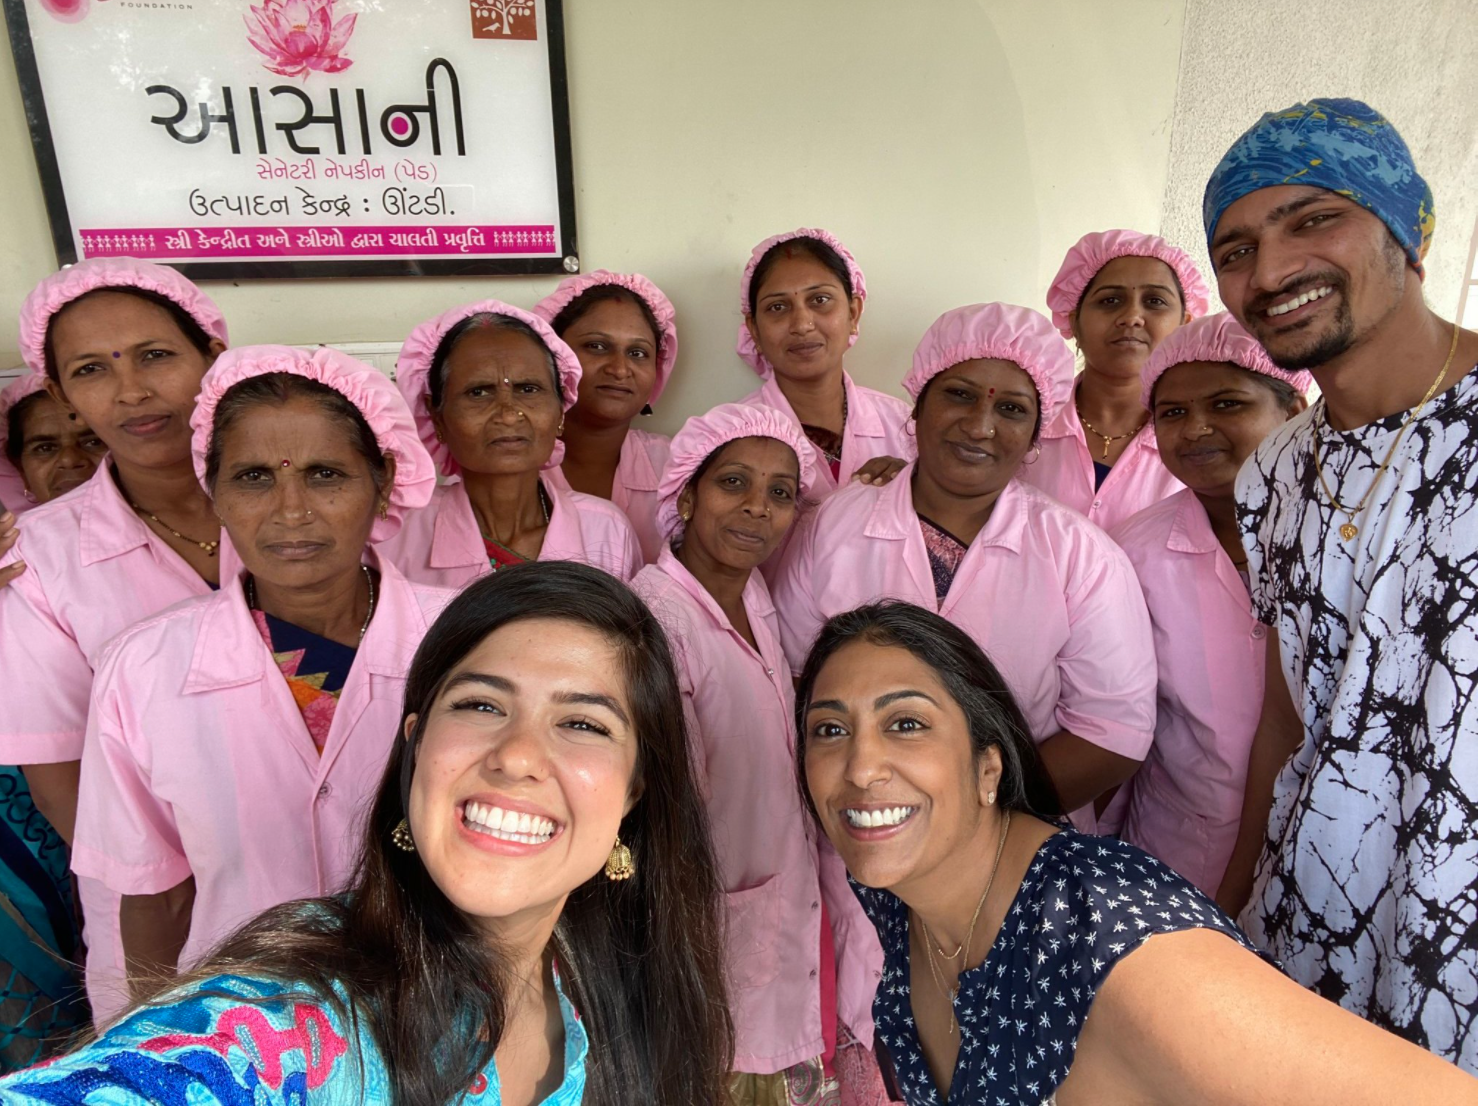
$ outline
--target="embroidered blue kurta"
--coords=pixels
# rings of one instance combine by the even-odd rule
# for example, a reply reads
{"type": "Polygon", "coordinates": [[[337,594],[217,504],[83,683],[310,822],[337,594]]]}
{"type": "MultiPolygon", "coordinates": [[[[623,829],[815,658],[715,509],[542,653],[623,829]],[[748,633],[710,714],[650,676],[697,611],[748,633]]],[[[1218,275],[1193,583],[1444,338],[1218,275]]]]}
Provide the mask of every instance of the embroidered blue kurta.
{"type": "MultiPolygon", "coordinates": [[[[349,1026],[332,1003],[303,988],[280,982],[225,974],[180,991],[163,1004],[139,1009],[86,1047],[49,1064],[19,1072],[0,1081],[0,1104],[86,1104],[93,1106],[361,1106],[392,1101],[386,1063],[363,1018],[349,1026]]],[[[558,1089],[543,1101],[543,1106],[578,1106],[583,1095],[588,1041],[577,1015],[561,990],[558,996],[564,1024],[564,1076],[558,1089]]],[[[469,1088],[465,1102],[477,1106],[498,1106],[501,1102],[499,1075],[491,1062],[469,1088]]]]}

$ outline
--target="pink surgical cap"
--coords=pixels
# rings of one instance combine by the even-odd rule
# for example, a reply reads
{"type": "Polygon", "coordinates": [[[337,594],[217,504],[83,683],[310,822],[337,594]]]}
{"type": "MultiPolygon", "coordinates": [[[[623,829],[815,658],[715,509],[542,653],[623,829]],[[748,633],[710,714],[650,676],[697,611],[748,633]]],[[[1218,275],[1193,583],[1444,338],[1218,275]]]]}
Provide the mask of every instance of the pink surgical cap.
{"type": "MultiPolygon", "coordinates": [[[[437,440],[435,426],[431,416],[429,394],[432,363],[442,340],[448,332],[465,319],[482,314],[500,315],[520,321],[533,329],[555,360],[563,409],[567,413],[578,399],[578,387],[582,372],[577,356],[554,332],[547,322],[538,315],[496,300],[485,300],[454,308],[414,328],[402,346],[397,362],[397,384],[414,414],[422,442],[441,471],[448,475],[455,475],[460,469],[446,444],[437,440]]],[[[563,461],[564,443],[558,440],[543,469],[556,468],[563,461]]]]}
{"type": "MultiPolygon", "coordinates": [[[[10,462],[5,453],[8,438],[10,410],[23,400],[32,395],[45,390],[47,378],[43,373],[29,372],[12,381],[0,393],[0,472],[13,475],[15,479],[20,480],[20,474],[10,462]]],[[[13,505],[5,505],[13,509],[13,505]]]]}
{"type": "Polygon", "coordinates": [[[730,442],[744,438],[768,437],[786,444],[795,452],[799,466],[800,491],[804,497],[813,487],[815,470],[809,445],[794,421],[772,408],[730,403],[717,406],[705,414],[688,419],[672,440],[670,456],[659,484],[658,523],[662,533],[672,537],[680,526],[677,503],[682,492],[704,461],[718,449],[730,442]]]}
{"type": "Polygon", "coordinates": [[[1154,258],[1167,264],[1174,271],[1184,295],[1185,309],[1193,318],[1205,315],[1210,303],[1209,289],[1189,255],[1158,236],[1128,230],[1118,229],[1084,235],[1068,252],[1047,293],[1047,304],[1052,313],[1052,321],[1064,338],[1072,339],[1072,319],[1087,289],[1104,266],[1117,258],[1131,256],[1154,258]]]}
{"type": "Polygon", "coordinates": [[[649,402],[656,403],[672,372],[677,355],[678,343],[673,305],[661,290],[645,276],[598,270],[567,278],[558,285],[555,291],[534,306],[531,312],[550,323],[571,303],[590,289],[604,285],[618,286],[639,297],[651,311],[659,326],[656,376],[649,402]]]}
{"type": "Polygon", "coordinates": [[[1152,397],[1156,383],[1167,370],[1176,365],[1189,362],[1230,363],[1246,370],[1287,382],[1299,395],[1305,395],[1313,384],[1313,376],[1305,371],[1291,372],[1275,365],[1258,342],[1227,311],[1195,320],[1178,329],[1162,341],[1150,356],[1143,371],[1142,399],[1145,407],[1152,409],[1152,397]]]}
{"type": "Polygon", "coordinates": [[[280,345],[242,346],[223,353],[206,373],[192,418],[192,452],[197,474],[204,485],[207,455],[214,430],[215,411],[222,397],[237,383],[271,373],[290,373],[322,384],[346,397],[366,420],[382,452],[395,456],[396,470],[386,519],[376,518],[369,541],[377,544],[397,534],[406,514],[428,504],[436,484],[433,462],[420,441],[412,414],[394,384],[381,371],[327,346],[308,351],[280,345]]]}
{"type": "Polygon", "coordinates": [[[1071,390],[1075,367],[1073,355],[1045,317],[1029,308],[994,302],[958,307],[940,316],[930,327],[917,346],[911,367],[902,385],[916,401],[932,378],[953,365],[976,359],[1000,359],[1016,363],[1031,379],[1038,394],[1040,425],[1045,427],[1071,390]]]}
{"type": "Polygon", "coordinates": [[[84,260],[44,278],[26,298],[20,310],[20,348],[25,364],[35,372],[45,373],[45,344],[50,321],[63,307],[87,293],[106,288],[136,288],[163,296],[177,305],[198,323],[209,337],[228,345],[227,325],[220,309],[201,289],[174,269],[134,258],[121,257],[84,260]]]}
{"type": "MultiPolygon", "coordinates": [[[[854,257],[835,235],[823,229],[815,228],[800,228],[793,231],[772,236],[755,246],[741,278],[740,305],[741,316],[747,317],[750,313],[749,304],[751,285],[756,269],[766,254],[775,246],[797,239],[811,239],[827,245],[841,257],[846,266],[852,287],[852,294],[865,303],[867,295],[865,278],[854,257]]],[[[736,349],[740,357],[766,380],[773,375],[773,367],[758,349],[742,318],[738,330],[736,349]]],[[[849,349],[856,342],[857,334],[851,334],[848,340],[849,349]]]]}

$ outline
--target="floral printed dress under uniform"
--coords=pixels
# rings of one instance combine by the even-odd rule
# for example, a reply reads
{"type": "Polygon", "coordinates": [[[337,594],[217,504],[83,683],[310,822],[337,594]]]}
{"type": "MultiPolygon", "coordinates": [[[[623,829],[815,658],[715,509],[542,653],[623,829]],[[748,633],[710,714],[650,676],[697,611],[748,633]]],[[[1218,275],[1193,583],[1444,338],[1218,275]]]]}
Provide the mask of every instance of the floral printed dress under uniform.
{"type": "MultiPolygon", "coordinates": [[[[983,964],[962,974],[955,1003],[961,1041],[948,1102],[993,1106],[1036,1106],[1052,1102],[1072,1063],[1078,1039],[1097,990],[1115,964],[1151,936],[1198,928],[1214,929],[1251,948],[1233,922],[1193,885],[1147,854],[1116,839],[1090,836],[1065,828],[1041,844],[983,964]]],[[[852,885],[878,932],[885,952],[885,968],[873,1009],[880,1049],[890,1057],[907,1106],[938,1106],[945,1101],[934,1084],[914,1026],[910,992],[908,907],[891,892],[852,885]]],[[[933,986],[927,971],[920,971],[921,985],[933,986]]]]}
{"type": "MultiPolygon", "coordinates": [[[[318,995],[285,983],[225,974],[183,989],[161,1005],[139,1009],[82,1049],[53,1062],[0,1080],[0,1105],[87,1103],[91,1106],[338,1106],[369,1106],[391,1102],[391,1086],[385,1061],[362,1018],[355,1032],[334,1006],[318,995]]],[[[578,1106],[583,1096],[588,1040],[575,1012],[560,990],[565,1039],[562,1083],[542,1106],[578,1106]]],[[[501,1099],[497,1067],[491,1062],[469,1089],[464,1102],[472,1106],[499,1106],[501,1099]]]]}
{"type": "Polygon", "coordinates": [[[251,613],[255,624],[272,653],[274,660],[287,682],[315,745],[321,754],[328,737],[335,711],[355,658],[357,650],[255,609],[251,613]]]}

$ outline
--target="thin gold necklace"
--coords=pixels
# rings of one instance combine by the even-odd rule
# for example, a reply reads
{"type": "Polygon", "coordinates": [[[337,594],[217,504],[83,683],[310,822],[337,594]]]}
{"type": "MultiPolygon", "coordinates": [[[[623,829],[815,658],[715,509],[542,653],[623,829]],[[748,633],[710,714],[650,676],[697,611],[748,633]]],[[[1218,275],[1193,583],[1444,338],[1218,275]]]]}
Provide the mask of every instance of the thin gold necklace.
{"type": "MultiPolygon", "coordinates": [[[[941,947],[938,954],[953,966],[954,958],[963,955],[968,961],[968,951],[973,942],[973,936],[981,911],[995,880],[1009,830],[1011,811],[1007,809],[991,873],[985,888],[978,902],[967,933],[966,941],[952,954],[945,954],[941,947]]],[[[958,1022],[954,1012],[954,1003],[959,991],[958,975],[965,971],[965,961],[961,963],[955,986],[951,989],[945,985],[942,974],[934,959],[935,943],[921,915],[918,918],[929,967],[936,985],[949,1004],[951,1015],[950,1035],[958,1033],[958,1022]]]]}
{"type": "Polygon", "coordinates": [[[1099,431],[1085,418],[1075,396],[1074,403],[1075,409],[1081,423],[1084,428],[1102,440],[1103,444],[1102,459],[1107,460],[1111,443],[1133,437],[1139,433],[1148,422],[1148,416],[1131,431],[1126,433],[1115,435],[1106,435],[1099,431]]]}
{"type": "MultiPolygon", "coordinates": [[[[542,511],[544,525],[546,529],[550,521],[551,515],[551,509],[548,497],[541,480],[537,488],[539,503],[542,511]]],[[[525,561],[529,559],[510,546],[487,534],[483,534],[484,539],[511,555],[525,561]]],[[[491,570],[496,572],[496,565],[491,570]]]]}
{"type": "MultiPolygon", "coordinates": [[[[1449,350],[1440,372],[1418,405],[1409,412],[1393,442],[1360,502],[1352,508],[1341,503],[1329,486],[1322,469],[1319,458],[1318,428],[1315,429],[1312,450],[1314,465],[1321,488],[1336,510],[1344,514],[1348,520],[1338,527],[1339,536],[1346,541],[1352,540],[1359,532],[1353,520],[1365,509],[1381,479],[1392,462],[1407,431],[1425,406],[1432,399],[1447,374],[1455,355],[1461,330],[1455,321],[1449,350]]],[[[1327,399],[1321,410],[1324,426],[1328,427],[1327,399]]]]}
{"type": "Polygon", "coordinates": [[[180,541],[198,546],[208,556],[212,557],[216,556],[221,540],[201,541],[188,537],[167,524],[156,515],[142,508],[132,501],[128,501],[130,506],[135,512],[144,516],[169,532],[180,541]]]}
{"type": "MultiPolygon", "coordinates": [[[[359,641],[362,641],[375,611],[377,603],[377,595],[374,577],[368,565],[360,565],[367,581],[369,593],[367,614],[358,634],[359,641]]],[[[249,610],[258,610],[253,576],[248,576],[246,583],[246,597],[249,610]]]]}

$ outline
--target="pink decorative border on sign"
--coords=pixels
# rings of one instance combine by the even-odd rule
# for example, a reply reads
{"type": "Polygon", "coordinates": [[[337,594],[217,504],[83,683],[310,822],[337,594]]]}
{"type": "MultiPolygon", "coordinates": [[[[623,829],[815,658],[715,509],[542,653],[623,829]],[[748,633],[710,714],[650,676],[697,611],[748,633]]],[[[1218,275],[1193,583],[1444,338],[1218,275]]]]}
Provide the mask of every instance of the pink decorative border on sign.
{"type": "Polygon", "coordinates": [[[159,260],[210,258],[242,259],[355,258],[398,256],[464,256],[558,254],[553,225],[512,225],[490,226],[452,225],[400,226],[326,226],[277,226],[84,229],[77,233],[84,258],[128,256],[159,260]]]}

